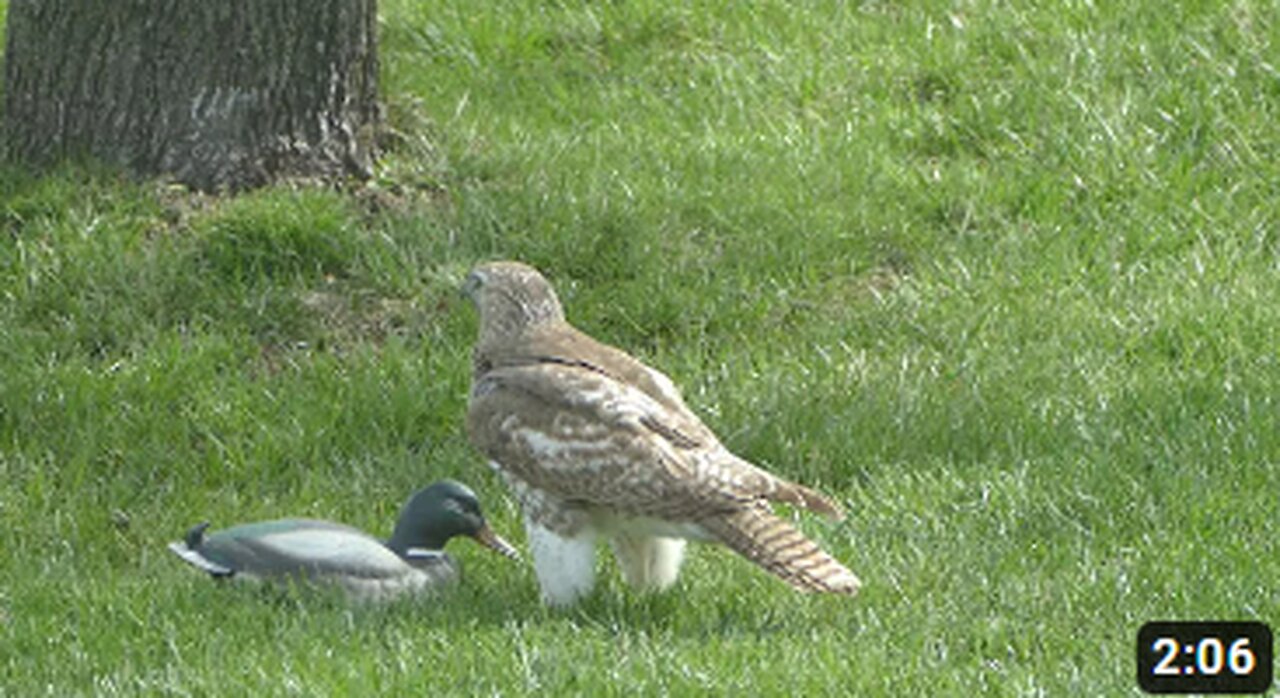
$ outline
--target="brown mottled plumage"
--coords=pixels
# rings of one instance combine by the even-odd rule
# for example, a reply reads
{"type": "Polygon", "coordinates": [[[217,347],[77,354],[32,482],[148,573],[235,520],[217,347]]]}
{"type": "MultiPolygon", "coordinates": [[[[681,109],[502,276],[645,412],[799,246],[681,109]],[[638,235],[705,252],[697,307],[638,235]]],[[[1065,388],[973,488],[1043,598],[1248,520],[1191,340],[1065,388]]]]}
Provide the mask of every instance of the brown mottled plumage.
{"type": "Polygon", "coordinates": [[[597,534],[609,537],[627,582],[643,588],[664,588],[675,581],[685,538],[719,541],[801,590],[853,594],[860,588],[857,577],[770,509],[769,501],[785,502],[840,519],[839,507],[821,493],[777,477],[732,454],[686,405],[669,378],[618,349],[599,342],[568,324],[552,287],[536,269],[513,261],[479,265],[469,276],[464,289],[479,308],[480,322],[467,424],[471,441],[506,479],[523,506],[534,559],[545,600],[567,604],[589,591],[593,583],[593,544],[597,534]]]}

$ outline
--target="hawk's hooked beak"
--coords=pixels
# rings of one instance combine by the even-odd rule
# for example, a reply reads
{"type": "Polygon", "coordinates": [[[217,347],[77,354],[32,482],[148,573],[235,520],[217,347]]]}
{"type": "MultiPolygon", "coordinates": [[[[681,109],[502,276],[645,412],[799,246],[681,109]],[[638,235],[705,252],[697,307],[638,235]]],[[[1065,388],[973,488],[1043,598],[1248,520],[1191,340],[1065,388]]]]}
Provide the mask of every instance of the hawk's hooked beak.
{"type": "Polygon", "coordinates": [[[461,294],[474,302],[478,302],[478,292],[483,284],[483,279],[477,271],[471,271],[465,279],[459,290],[461,294]]]}
{"type": "Polygon", "coordinates": [[[520,555],[514,547],[491,530],[487,524],[483,524],[472,536],[476,541],[485,546],[512,560],[520,560],[520,555]]]}

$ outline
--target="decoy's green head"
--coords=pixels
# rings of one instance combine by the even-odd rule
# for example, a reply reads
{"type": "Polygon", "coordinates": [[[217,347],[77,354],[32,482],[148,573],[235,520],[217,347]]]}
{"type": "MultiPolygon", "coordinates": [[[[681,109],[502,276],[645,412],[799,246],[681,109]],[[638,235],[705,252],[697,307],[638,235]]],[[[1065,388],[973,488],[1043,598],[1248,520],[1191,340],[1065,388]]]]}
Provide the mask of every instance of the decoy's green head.
{"type": "Polygon", "coordinates": [[[490,529],[483,515],[477,498],[470,488],[454,480],[442,480],[416,492],[404,505],[391,538],[387,543],[388,547],[401,556],[411,549],[442,550],[449,540],[458,536],[470,537],[485,546],[512,559],[518,558],[518,554],[512,546],[490,529]]]}

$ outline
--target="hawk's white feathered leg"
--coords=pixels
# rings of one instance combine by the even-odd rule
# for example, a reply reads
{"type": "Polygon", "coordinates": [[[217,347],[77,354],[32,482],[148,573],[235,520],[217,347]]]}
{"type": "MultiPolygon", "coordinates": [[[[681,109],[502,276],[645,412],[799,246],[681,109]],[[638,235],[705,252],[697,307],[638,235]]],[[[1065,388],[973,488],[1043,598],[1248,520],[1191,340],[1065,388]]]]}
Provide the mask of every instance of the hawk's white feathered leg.
{"type": "Polygon", "coordinates": [[[627,583],[636,589],[659,591],[668,588],[676,581],[683,559],[686,541],[680,539],[642,535],[620,532],[611,539],[611,545],[620,569],[627,583]]]}
{"type": "Polygon", "coordinates": [[[535,522],[526,514],[525,521],[531,555],[542,592],[542,598],[548,605],[561,606],[570,605],[586,595],[593,589],[595,578],[595,531],[590,528],[579,529],[573,536],[563,536],[535,522]]]}

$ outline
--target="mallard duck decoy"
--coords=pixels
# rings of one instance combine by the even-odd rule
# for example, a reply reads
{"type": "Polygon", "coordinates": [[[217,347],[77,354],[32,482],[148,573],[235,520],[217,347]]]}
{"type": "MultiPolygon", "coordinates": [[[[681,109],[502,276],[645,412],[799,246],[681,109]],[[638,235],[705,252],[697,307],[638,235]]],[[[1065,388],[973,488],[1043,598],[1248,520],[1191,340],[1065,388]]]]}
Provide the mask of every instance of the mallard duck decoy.
{"type": "Polygon", "coordinates": [[[455,536],[467,536],[512,560],[520,557],[513,547],[489,528],[475,494],[463,484],[444,479],[416,492],[403,507],[391,538],[383,541],[346,524],[314,519],[290,518],[236,525],[207,535],[208,521],[190,528],[183,541],[170,543],[168,547],[185,561],[217,578],[237,577],[286,582],[290,580],[337,584],[355,600],[384,600],[408,593],[427,591],[456,582],[460,574],[459,564],[442,549],[455,536]]]}

